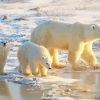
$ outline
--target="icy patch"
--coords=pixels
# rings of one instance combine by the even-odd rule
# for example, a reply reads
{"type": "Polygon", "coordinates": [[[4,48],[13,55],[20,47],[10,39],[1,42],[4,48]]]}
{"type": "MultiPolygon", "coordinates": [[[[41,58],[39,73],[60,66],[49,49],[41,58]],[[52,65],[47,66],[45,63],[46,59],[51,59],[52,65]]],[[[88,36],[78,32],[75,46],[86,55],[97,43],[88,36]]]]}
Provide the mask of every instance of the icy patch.
{"type": "Polygon", "coordinates": [[[22,84],[26,85],[33,84],[37,83],[37,79],[35,78],[21,78],[23,79],[19,78],[14,78],[16,79],[12,79],[8,81],[13,81],[15,83],[22,84]]]}
{"type": "Polygon", "coordinates": [[[54,76],[44,77],[46,78],[40,77],[27,77],[19,75],[17,75],[13,74],[11,78],[10,76],[12,75],[4,76],[6,77],[10,77],[10,80],[8,80],[15,83],[24,84],[28,84],[26,85],[30,84],[39,83],[39,84],[46,83],[53,83],[62,84],[60,83],[64,84],[63,83],[69,84],[74,82],[78,82],[80,80],[76,79],[66,79],[54,76]]]}
{"type": "Polygon", "coordinates": [[[43,97],[42,100],[76,100],[74,98],[68,97],[43,97]]]}
{"type": "Polygon", "coordinates": [[[53,76],[49,76],[49,77],[42,78],[38,78],[38,82],[41,83],[47,83],[45,82],[49,83],[56,82],[60,82],[67,83],[67,84],[79,81],[78,79],[67,79],[60,77],[53,76]]]}
{"type": "Polygon", "coordinates": [[[4,80],[9,79],[7,80],[12,79],[13,79],[17,77],[21,77],[19,78],[25,77],[19,74],[13,73],[15,72],[11,72],[9,73],[4,73],[4,75],[0,75],[0,80],[4,80]]]}
{"type": "Polygon", "coordinates": [[[0,0],[1,3],[19,3],[17,2],[22,3],[31,3],[35,4],[33,3],[38,4],[42,4],[47,3],[53,0],[46,1],[48,0],[0,0]]]}

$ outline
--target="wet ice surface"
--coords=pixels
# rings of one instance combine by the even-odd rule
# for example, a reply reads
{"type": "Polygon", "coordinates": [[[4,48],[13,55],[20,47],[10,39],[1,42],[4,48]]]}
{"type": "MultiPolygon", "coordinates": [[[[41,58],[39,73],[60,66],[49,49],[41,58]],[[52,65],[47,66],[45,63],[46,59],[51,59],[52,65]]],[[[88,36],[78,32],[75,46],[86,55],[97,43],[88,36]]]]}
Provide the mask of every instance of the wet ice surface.
{"type": "MultiPolygon", "coordinates": [[[[9,100],[16,100],[13,96],[14,95],[12,91],[12,90],[21,91],[16,93],[19,93],[17,94],[18,100],[25,100],[25,97],[30,100],[34,97],[34,98],[40,96],[40,98],[48,100],[96,100],[100,100],[100,75],[99,70],[94,71],[89,69],[88,71],[84,72],[73,72],[70,67],[70,66],[67,60],[66,62],[66,58],[68,55],[68,53],[62,52],[59,53],[59,58],[62,62],[67,63],[67,66],[63,69],[55,69],[49,72],[51,76],[46,77],[48,78],[43,78],[37,77],[39,78],[30,77],[26,77],[22,75],[20,75],[17,71],[18,61],[16,57],[16,54],[19,46],[26,41],[28,41],[30,37],[31,31],[38,25],[46,21],[51,19],[62,20],[66,22],[72,23],[77,21],[85,23],[100,23],[100,14],[97,12],[100,12],[100,1],[98,0],[58,0],[52,0],[52,2],[50,2],[46,0],[16,0],[0,0],[0,12],[0,41],[5,40],[11,42],[12,46],[10,50],[5,68],[5,72],[9,73],[6,75],[0,75],[0,80],[9,80],[7,81],[2,81],[0,82],[1,86],[0,89],[3,85],[3,89],[0,93],[0,98],[2,98],[2,95],[6,95],[6,93],[8,93],[7,95],[11,96],[10,98],[9,96],[9,100]],[[7,19],[2,20],[6,14],[7,18],[7,19]],[[19,83],[20,85],[21,83],[20,88],[19,87],[19,83]],[[4,89],[4,94],[2,93],[4,89]],[[35,92],[33,91],[37,91],[37,93],[35,92]],[[42,91],[42,93],[39,92],[42,91]]],[[[100,42],[96,41],[93,46],[93,50],[94,50],[99,62],[100,62],[100,42]]],[[[35,100],[40,100],[39,98],[35,100]]]]}
{"type": "MultiPolygon", "coordinates": [[[[8,85],[5,87],[9,87],[10,89],[11,90],[7,89],[11,92],[9,92],[12,96],[12,92],[14,88],[17,94],[18,95],[22,95],[17,98],[21,98],[18,100],[24,100],[24,95],[28,98],[29,94],[33,93],[32,94],[34,95],[34,92],[38,91],[37,92],[37,96],[34,97],[40,97],[43,100],[75,100],[79,99],[80,100],[99,100],[100,98],[100,74],[95,72],[72,72],[70,73],[66,73],[66,78],[62,78],[61,76],[50,76],[42,78],[40,77],[25,77],[25,76],[13,73],[12,74],[10,73],[4,77],[5,76],[0,76],[0,80],[1,80],[0,84],[2,85],[2,80],[7,79],[6,84],[8,85]],[[38,93],[42,92],[41,95],[38,93]],[[17,92],[17,91],[21,91],[22,92],[17,92]],[[6,77],[9,76],[8,78],[6,77]]],[[[29,98],[33,98],[34,96],[30,96],[29,98]]],[[[3,86],[5,89],[4,83],[3,86]]],[[[35,100],[39,100],[41,99],[37,99],[35,100]]],[[[14,92],[13,94],[15,95],[14,92]]],[[[11,100],[13,100],[12,98],[11,100]]],[[[28,99],[30,100],[32,99],[28,99]]],[[[1,93],[2,95],[2,92],[1,93]]]]}

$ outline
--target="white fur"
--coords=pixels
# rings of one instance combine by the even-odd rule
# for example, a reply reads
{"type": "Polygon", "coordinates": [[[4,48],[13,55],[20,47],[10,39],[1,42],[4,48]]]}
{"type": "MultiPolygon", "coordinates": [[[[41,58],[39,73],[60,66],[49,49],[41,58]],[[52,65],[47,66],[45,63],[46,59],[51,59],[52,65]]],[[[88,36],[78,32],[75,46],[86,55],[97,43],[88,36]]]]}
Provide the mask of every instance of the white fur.
{"type": "Polygon", "coordinates": [[[57,49],[66,50],[70,51],[69,52],[68,60],[72,65],[74,67],[72,68],[77,70],[80,69],[79,64],[79,60],[81,57],[85,60],[88,61],[86,62],[92,66],[96,67],[98,66],[95,55],[94,54],[92,50],[92,45],[93,41],[99,39],[100,37],[100,27],[97,25],[89,24],[75,23],[71,24],[58,21],[49,21],[39,26],[32,32],[31,37],[31,41],[44,46],[47,47],[53,57],[53,63],[55,66],[60,64],[59,63],[57,55],[57,49]]]}
{"type": "Polygon", "coordinates": [[[4,71],[4,67],[6,63],[8,53],[9,49],[9,46],[7,42],[5,46],[4,43],[6,42],[0,42],[0,73],[1,75],[4,71]]]}
{"type": "Polygon", "coordinates": [[[18,53],[18,59],[20,64],[19,68],[21,72],[22,71],[23,74],[30,74],[28,75],[33,74],[41,74],[42,76],[46,76],[47,74],[47,69],[51,68],[52,60],[50,55],[47,49],[44,47],[31,42],[26,42],[19,48],[18,53]]]}

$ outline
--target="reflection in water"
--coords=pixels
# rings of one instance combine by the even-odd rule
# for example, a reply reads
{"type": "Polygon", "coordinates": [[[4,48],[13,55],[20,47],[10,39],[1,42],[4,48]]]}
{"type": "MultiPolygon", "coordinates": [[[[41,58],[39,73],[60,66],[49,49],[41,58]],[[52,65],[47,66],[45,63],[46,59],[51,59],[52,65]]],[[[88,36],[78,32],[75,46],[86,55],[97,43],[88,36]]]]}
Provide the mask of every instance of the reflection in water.
{"type": "Polygon", "coordinates": [[[41,100],[41,97],[43,92],[39,90],[30,90],[33,88],[30,86],[24,85],[20,87],[20,91],[21,97],[22,99],[20,100],[41,100]]]}
{"type": "Polygon", "coordinates": [[[31,86],[29,85],[21,85],[9,82],[1,81],[0,82],[0,100],[41,100],[41,97],[43,92],[39,90],[34,90],[33,92],[33,88],[31,92],[31,86]]]}
{"type": "Polygon", "coordinates": [[[72,79],[80,79],[81,75],[81,72],[75,72],[71,73],[72,75],[72,79]]]}
{"type": "MultiPolygon", "coordinates": [[[[85,98],[86,98],[90,97],[91,99],[95,98],[97,100],[96,98],[99,98],[100,100],[100,74],[95,72],[83,72],[85,73],[79,72],[81,73],[74,73],[72,74],[72,78],[76,79],[80,79],[82,83],[80,83],[82,84],[78,83],[80,88],[84,90],[85,91],[87,91],[86,95],[85,93],[85,98]],[[91,95],[87,94],[90,92],[91,92],[91,95]]],[[[76,87],[77,89],[77,86],[76,87]]]]}
{"type": "Polygon", "coordinates": [[[0,100],[12,100],[11,97],[8,86],[6,82],[7,81],[0,80],[0,100]]]}
{"type": "Polygon", "coordinates": [[[55,83],[55,87],[52,87],[52,85],[50,86],[50,84],[47,84],[47,86],[45,85],[46,87],[50,87],[52,88],[48,88],[50,89],[44,91],[43,97],[46,98],[54,96],[59,97],[57,96],[63,97],[67,97],[65,96],[70,97],[72,97],[76,99],[87,99],[92,100],[90,99],[96,100],[100,100],[100,95],[99,97],[100,93],[100,75],[99,73],[91,72],[77,72],[73,73],[70,73],[70,76],[68,72],[68,77],[71,76],[70,78],[74,79],[78,79],[82,80],[80,82],[76,82],[71,84],[63,84],[63,83],[59,85],[58,83],[55,83]]]}
{"type": "Polygon", "coordinates": [[[100,100],[100,73],[98,73],[98,78],[96,86],[97,94],[96,92],[97,96],[97,99],[100,100]]]}
{"type": "Polygon", "coordinates": [[[91,85],[96,85],[97,83],[98,73],[94,73],[90,72],[90,74],[89,72],[84,80],[84,83],[87,83],[91,85]]]}
{"type": "Polygon", "coordinates": [[[79,79],[82,81],[78,82],[77,82],[69,84],[63,82],[47,83],[49,82],[45,83],[41,83],[39,84],[39,88],[35,88],[37,87],[34,85],[21,85],[9,82],[1,81],[0,82],[0,100],[41,100],[41,98],[62,97],[70,97],[76,99],[76,100],[81,99],[98,100],[100,100],[100,74],[98,73],[91,72],[87,72],[81,73],[83,72],[78,73],[80,72],[74,72],[76,73],[71,73],[70,72],[70,76],[69,73],[67,74],[71,77],[69,78],[75,79],[79,79]]]}

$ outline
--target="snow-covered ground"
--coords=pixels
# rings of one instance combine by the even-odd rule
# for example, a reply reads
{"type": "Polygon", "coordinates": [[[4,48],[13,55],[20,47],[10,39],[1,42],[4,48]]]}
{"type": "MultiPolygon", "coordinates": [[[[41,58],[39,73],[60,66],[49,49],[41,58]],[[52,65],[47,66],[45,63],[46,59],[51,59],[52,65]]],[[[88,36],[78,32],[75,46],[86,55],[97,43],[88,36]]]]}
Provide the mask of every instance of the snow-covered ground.
{"type": "MultiPolygon", "coordinates": [[[[30,35],[32,31],[37,25],[41,24],[46,21],[53,19],[54,20],[60,20],[71,23],[78,21],[78,22],[89,23],[100,23],[100,1],[98,0],[0,0],[0,41],[4,40],[12,43],[12,47],[10,50],[5,68],[5,72],[9,72],[9,75],[3,76],[0,77],[0,79],[6,79],[22,84],[30,84],[30,82],[33,82],[32,78],[30,79],[25,78],[24,76],[20,75],[16,72],[18,64],[18,61],[16,55],[19,46],[26,41],[28,41],[30,37],[30,35]],[[6,17],[4,20],[4,16],[7,16],[7,20],[6,17]]],[[[63,69],[54,69],[53,71],[49,72],[55,76],[55,77],[52,76],[45,79],[40,78],[39,82],[44,82],[50,81],[52,85],[51,87],[48,87],[48,83],[47,85],[41,85],[49,88],[52,88],[53,85],[52,80],[58,81],[58,80],[62,82],[62,83],[56,85],[54,90],[51,89],[49,92],[43,88],[41,88],[47,92],[45,93],[44,91],[44,96],[50,95],[54,93],[55,99],[52,100],[56,100],[73,100],[83,98],[82,100],[86,100],[88,98],[95,100],[98,98],[98,94],[100,94],[100,85],[97,85],[100,83],[99,74],[92,70],[92,72],[85,72],[80,73],[76,72],[72,73],[72,72],[68,63],[67,62],[67,67],[63,69]],[[71,83],[76,81],[81,82],[76,84],[77,85],[72,85],[71,83]],[[87,93],[89,95],[84,98],[83,95],[84,97],[87,93]],[[55,91],[58,91],[58,94],[55,94],[55,91]],[[68,85],[62,84],[63,83],[65,83],[68,85]],[[63,91],[67,91],[66,93],[63,91]],[[61,99],[61,95],[63,98],[61,99]],[[94,90],[94,92],[91,91],[94,90]],[[86,91],[85,92],[85,93],[82,92],[86,91]],[[56,77],[59,76],[61,77],[56,77]],[[63,93],[62,95],[60,94],[63,93]],[[80,96],[75,96],[78,95],[80,96]]],[[[97,54],[98,61],[100,61],[100,42],[96,41],[93,46],[96,56],[97,54]]],[[[59,53],[59,58],[62,62],[66,62],[67,53],[59,53]]],[[[99,70],[95,71],[97,72],[99,72],[99,70]]]]}

